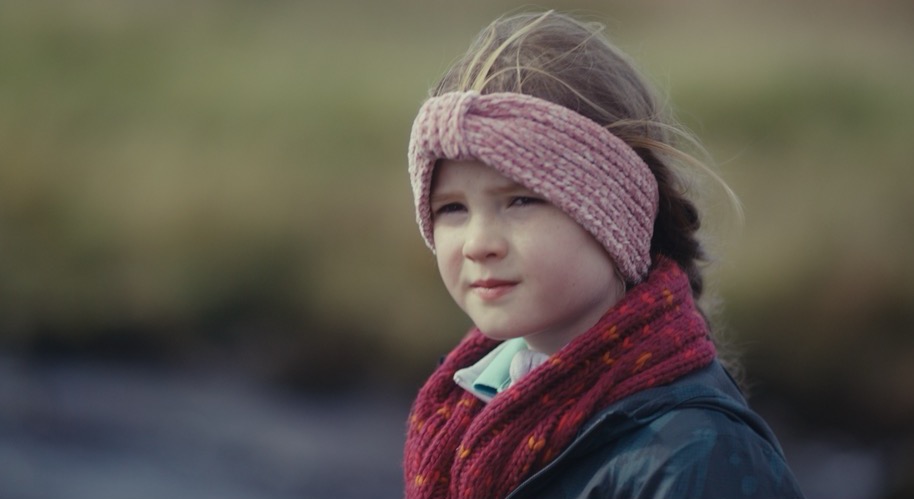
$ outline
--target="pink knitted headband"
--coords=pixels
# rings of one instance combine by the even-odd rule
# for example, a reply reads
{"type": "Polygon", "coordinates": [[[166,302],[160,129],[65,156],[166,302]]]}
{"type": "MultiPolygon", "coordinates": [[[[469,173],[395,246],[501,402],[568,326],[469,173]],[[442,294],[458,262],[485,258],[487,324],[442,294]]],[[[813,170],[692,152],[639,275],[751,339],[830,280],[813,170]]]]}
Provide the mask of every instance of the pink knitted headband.
{"type": "Polygon", "coordinates": [[[651,170],[626,143],[595,122],[563,106],[530,96],[516,93],[453,92],[429,99],[423,104],[413,126],[409,149],[409,170],[420,229],[427,245],[434,251],[432,216],[429,201],[432,175],[437,159],[477,160],[495,169],[509,179],[541,195],[562,210],[594,236],[605,248],[626,280],[635,283],[642,281],[650,266],[650,242],[658,204],[658,188],[651,170]]]}

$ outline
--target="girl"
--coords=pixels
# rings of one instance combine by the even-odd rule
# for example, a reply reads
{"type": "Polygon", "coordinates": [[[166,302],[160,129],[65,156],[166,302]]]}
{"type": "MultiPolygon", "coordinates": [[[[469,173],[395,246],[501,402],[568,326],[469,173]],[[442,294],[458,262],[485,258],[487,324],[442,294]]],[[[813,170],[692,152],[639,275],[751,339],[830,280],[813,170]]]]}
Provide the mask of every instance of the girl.
{"type": "Polygon", "coordinates": [[[482,33],[467,54],[446,73],[414,121],[409,152],[409,169],[421,234],[435,255],[446,289],[476,325],[444,360],[419,392],[409,419],[404,464],[407,498],[697,497],[802,497],[772,431],[749,407],[717,359],[707,322],[695,302],[702,292],[698,211],[686,197],[675,169],[696,161],[676,147],[681,134],[631,63],[592,26],[552,12],[498,19],[482,33]]]}

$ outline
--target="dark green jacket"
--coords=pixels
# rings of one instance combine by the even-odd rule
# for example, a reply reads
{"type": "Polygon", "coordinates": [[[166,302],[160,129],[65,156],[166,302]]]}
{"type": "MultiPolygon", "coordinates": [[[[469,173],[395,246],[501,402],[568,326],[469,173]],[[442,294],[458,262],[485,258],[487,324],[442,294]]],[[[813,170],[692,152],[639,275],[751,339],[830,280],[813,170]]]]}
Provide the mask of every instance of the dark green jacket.
{"type": "Polygon", "coordinates": [[[578,436],[558,458],[512,492],[509,499],[594,498],[803,498],[802,493],[786,462],[778,442],[766,423],[750,409],[733,381],[723,368],[717,362],[669,385],[640,392],[611,405],[588,423],[578,436]]]}

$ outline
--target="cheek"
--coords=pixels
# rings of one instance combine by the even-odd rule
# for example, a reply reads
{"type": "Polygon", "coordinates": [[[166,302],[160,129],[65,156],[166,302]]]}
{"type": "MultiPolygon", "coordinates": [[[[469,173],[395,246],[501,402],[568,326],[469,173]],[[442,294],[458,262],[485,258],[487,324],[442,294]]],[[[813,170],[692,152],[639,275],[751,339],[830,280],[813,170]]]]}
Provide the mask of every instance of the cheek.
{"type": "Polygon", "coordinates": [[[587,292],[610,279],[614,279],[614,268],[611,258],[592,236],[573,222],[558,223],[540,231],[538,235],[549,234],[548,241],[540,239],[536,244],[532,237],[529,255],[532,259],[527,263],[538,269],[543,278],[548,279],[555,287],[555,292],[587,292]]]}
{"type": "Polygon", "coordinates": [[[589,288],[589,282],[595,278],[590,272],[597,269],[587,268],[576,249],[568,248],[558,248],[554,247],[547,251],[541,251],[536,254],[536,259],[530,262],[541,282],[541,289],[551,296],[550,300],[562,301],[580,293],[589,288]]]}
{"type": "Polygon", "coordinates": [[[446,284],[449,284],[459,270],[459,265],[462,260],[458,241],[454,234],[445,229],[434,231],[435,254],[437,265],[440,273],[446,284]]]}
{"type": "Polygon", "coordinates": [[[561,269],[574,264],[582,247],[590,243],[588,234],[581,229],[573,222],[562,217],[554,217],[544,223],[532,225],[517,233],[514,240],[515,244],[531,265],[544,270],[561,272],[561,269]]]}

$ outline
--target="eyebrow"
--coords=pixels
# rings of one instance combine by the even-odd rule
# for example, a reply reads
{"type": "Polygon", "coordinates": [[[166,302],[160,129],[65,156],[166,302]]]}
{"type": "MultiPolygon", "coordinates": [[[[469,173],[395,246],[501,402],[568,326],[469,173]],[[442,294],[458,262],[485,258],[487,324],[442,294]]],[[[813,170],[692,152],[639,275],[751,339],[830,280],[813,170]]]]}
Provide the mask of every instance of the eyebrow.
{"type": "Polygon", "coordinates": [[[517,191],[525,191],[534,192],[523,185],[509,180],[509,183],[486,190],[487,193],[498,194],[502,194],[511,193],[517,191]]]}
{"type": "MultiPolygon", "coordinates": [[[[535,193],[534,191],[518,183],[508,180],[506,183],[490,188],[485,189],[485,193],[498,195],[503,194],[508,194],[520,191],[524,192],[535,193]]],[[[461,193],[457,192],[440,191],[430,193],[429,199],[430,203],[439,203],[447,200],[461,197],[461,193]]]]}
{"type": "Polygon", "coordinates": [[[455,199],[459,197],[457,193],[438,192],[434,192],[429,195],[429,204],[436,204],[455,199]]]}

